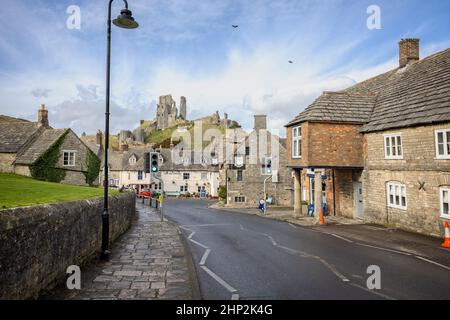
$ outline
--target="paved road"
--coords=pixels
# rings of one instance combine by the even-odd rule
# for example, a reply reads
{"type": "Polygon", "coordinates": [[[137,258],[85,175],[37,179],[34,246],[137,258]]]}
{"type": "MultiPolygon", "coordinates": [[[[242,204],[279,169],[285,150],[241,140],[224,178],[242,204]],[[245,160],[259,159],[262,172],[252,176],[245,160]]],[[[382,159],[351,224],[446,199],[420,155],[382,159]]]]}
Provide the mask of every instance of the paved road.
{"type": "Polygon", "coordinates": [[[206,299],[450,299],[450,271],[422,260],[396,252],[392,252],[355,244],[308,228],[294,226],[284,222],[271,220],[252,215],[233,213],[208,208],[210,202],[199,200],[184,200],[174,199],[166,201],[166,216],[180,226],[189,243],[198,275],[202,297],[206,299]],[[381,270],[381,290],[367,290],[366,282],[369,275],[366,270],[371,265],[378,265],[381,270]]]}

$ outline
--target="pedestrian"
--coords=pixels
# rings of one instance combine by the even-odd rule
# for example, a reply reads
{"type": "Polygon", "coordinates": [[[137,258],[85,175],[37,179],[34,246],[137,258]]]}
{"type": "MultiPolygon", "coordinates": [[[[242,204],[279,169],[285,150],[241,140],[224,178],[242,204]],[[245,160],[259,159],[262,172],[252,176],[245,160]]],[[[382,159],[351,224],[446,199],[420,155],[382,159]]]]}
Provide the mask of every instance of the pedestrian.
{"type": "Polygon", "coordinates": [[[264,213],[264,205],[265,207],[264,201],[265,200],[261,199],[259,201],[259,206],[258,208],[262,211],[260,212],[264,213]]]}

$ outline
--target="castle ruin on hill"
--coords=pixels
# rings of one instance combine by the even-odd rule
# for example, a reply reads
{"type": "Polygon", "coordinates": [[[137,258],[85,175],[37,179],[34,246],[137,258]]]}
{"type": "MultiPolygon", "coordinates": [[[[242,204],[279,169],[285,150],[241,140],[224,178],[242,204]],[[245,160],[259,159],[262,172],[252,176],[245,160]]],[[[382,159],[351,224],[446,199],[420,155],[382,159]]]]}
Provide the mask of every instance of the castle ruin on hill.
{"type": "Polygon", "coordinates": [[[176,103],[173,99],[171,95],[164,95],[159,97],[159,102],[157,106],[156,117],[156,128],[162,130],[163,130],[174,125],[177,120],[186,120],[186,99],[183,95],[180,99],[180,109],[178,114],[178,108],[176,107],[176,103]]]}

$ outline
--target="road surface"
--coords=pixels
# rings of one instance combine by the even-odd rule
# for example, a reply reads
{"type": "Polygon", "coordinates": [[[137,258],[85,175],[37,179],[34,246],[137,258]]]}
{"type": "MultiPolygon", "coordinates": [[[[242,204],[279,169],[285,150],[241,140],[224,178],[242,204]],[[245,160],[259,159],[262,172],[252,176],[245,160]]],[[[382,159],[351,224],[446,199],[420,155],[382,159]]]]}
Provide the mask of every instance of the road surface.
{"type": "MultiPolygon", "coordinates": [[[[355,243],[305,227],[295,226],[285,222],[272,220],[253,215],[235,213],[207,208],[212,202],[197,200],[168,199],[166,203],[165,212],[167,218],[177,223],[188,241],[199,281],[201,294],[204,299],[392,299],[450,299],[450,270],[395,250],[388,251],[355,243]],[[367,279],[372,275],[367,272],[369,266],[378,266],[380,270],[380,279],[381,289],[367,289],[367,279]]],[[[370,284],[377,283],[371,278],[370,284]]]]}

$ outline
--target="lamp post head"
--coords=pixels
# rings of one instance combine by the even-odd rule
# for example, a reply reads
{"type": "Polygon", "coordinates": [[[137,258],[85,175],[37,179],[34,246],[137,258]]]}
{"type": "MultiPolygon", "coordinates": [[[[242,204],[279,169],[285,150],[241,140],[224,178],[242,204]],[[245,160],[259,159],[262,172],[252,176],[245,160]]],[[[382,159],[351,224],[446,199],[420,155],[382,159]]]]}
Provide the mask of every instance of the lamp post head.
{"type": "Polygon", "coordinates": [[[117,18],[113,20],[113,24],[119,27],[129,29],[133,29],[138,27],[139,25],[132,16],[132,12],[130,10],[126,9],[122,9],[120,14],[117,18]]]}

